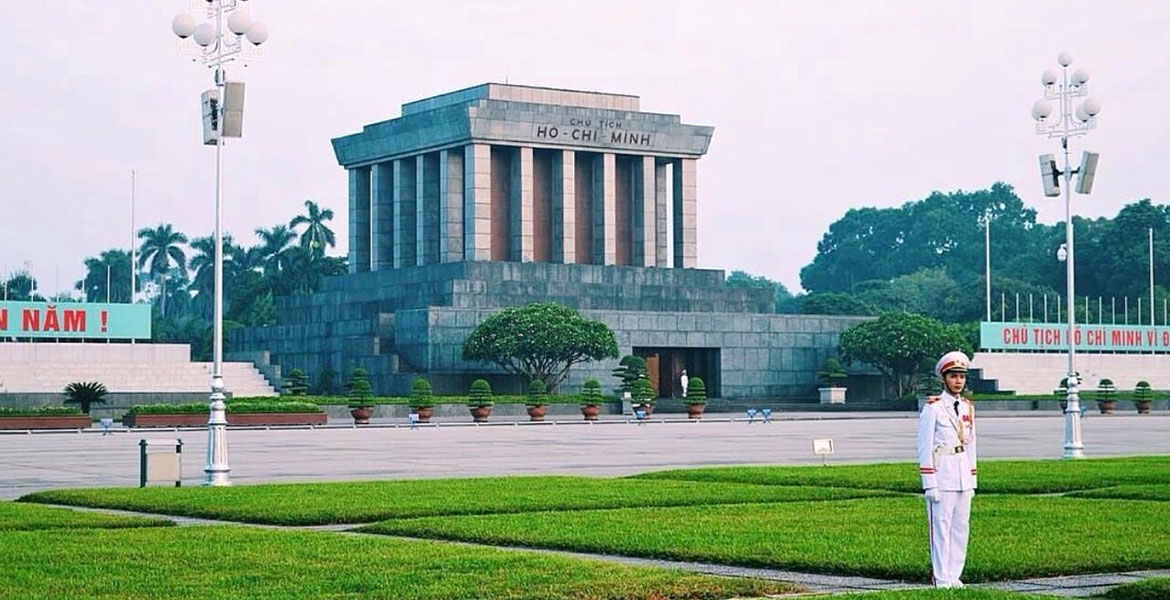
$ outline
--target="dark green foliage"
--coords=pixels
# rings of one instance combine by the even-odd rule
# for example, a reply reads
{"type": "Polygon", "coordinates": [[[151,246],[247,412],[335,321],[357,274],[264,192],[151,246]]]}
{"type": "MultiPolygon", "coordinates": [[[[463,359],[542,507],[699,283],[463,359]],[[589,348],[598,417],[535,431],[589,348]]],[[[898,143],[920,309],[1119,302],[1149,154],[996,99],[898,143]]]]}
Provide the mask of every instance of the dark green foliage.
{"type": "Polygon", "coordinates": [[[618,358],[618,348],[612,331],[601,321],[586,319],[575,310],[553,302],[540,302],[506,309],[487,318],[477,326],[461,347],[463,359],[494,363],[509,372],[520,376],[526,381],[541,379],[554,391],[574,364],[608,358],[618,358]]]}
{"type": "Polygon", "coordinates": [[[350,380],[348,384],[348,395],[351,406],[360,407],[370,406],[370,401],[373,395],[368,373],[365,369],[359,366],[355,366],[352,370],[350,376],[350,380]]]}
{"type": "Polygon", "coordinates": [[[818,371],[817,375],[821,382],[829,387],[839,387],[843,385],[848,375],[838,359],[834,357],[829,357],[823,364],[822,369],[818,371]]]}
{"type": "Polygon", "coordinates": [[[1133,392],[1133,400],[1136,402],[1153,401],[1153,391],[1149,383],[1145,380],[1137,382],[1137,383],[1133,392]]]}
{"type": "Polygon", "coordinates": [[[469,391],[468,402],[468,406],[490,406],[494,403],[490,384],[484,379],[480,378],[473,381],[469,391]]]}
{"type": "Polygon", "coordinates": [[[284,391],[286,395],[293,396],[305,396],[308,392],[308,379],[304,372],[298,368],[293,368],[285,379],[284,391]]]}
{"type": "Polygon", "coordinates": [[[106,386],[99,382],[74,382],[69,384],[64,388],[64,392],[67,397],[64,401],[65,404],[78,404],[82,412],[88,414],[93,404],[102,404],[106,403],[105,395],[108,393],[106,386]]]}
{"type": "Polygon", "coordinates": [[[653,404],[655,400],[655,393],[652,384],[644,376],[632,383],[631,397],[634,404],[653,404]]]}
{"type": "Polygon", "coordinates": [[[594,405],[601,404],[603,400],[600,383],[594,378],[590,378],[583,384],[580,396],[580,402],[584,405],[594,405]]]}
{"type": "MultiPolygon", "coordinates": [[[[265,399],[248,399],[244,401],[229,400],[226,404],[226,413],[318,413],[322,412],[320,405],[311,402],[295,401],[286,401],[273,398],[265,399]]],[[[127,412],[133,414],[200,414],[209,412],[209,406],[205,403],[185,403],[183,404],[167,404],[135,405],[127,412]]]]}
{"type": "Polygon", "coordinates": [[[0,417],[20,417],[43,416],[74,416],[84,414],[80,409],[72,407],[63,407],[46,406],[42,407],[0,407],[0,417]]]}
{"type": "Polygon", "coordinates": [[[409,404],[412,408],[422,408],[434,406],[433,391],[430,381],[422,377],[417,377],[412,381],[411,390],[411,394],[409,404]]]}
{"type": "Polygon", "coordinates": [[[316,391],[321,394],[329,394],[333,392],[336,373],[330,367],[325,367],[318,376],[316,391]]]}
{"type": "Polygon", "coordinates": [[[548,396],[547,387],[543,381],[539,379],[534,379],[529,384],[526,395],[526,404],[530,406],[538,406],[548,404],[548,396]]]}
{"type": "Polygon", "coordinates": [[[727,276],[725,282],[728,287],[737,288],[758,288],[771,290],[774,298],[774,308],[776,313],[791,312],[800,312],[798,311],[788,311],[787,308],[793,303],[794,297],[782,283],[771,280],[763,276],[755,276],[740,270],[733,270],[727,276]]]}
{"type": "Polygon", "coordinates": [[[878,369],[893,386],[897,398],[912,390],[914,376],[921,373],[930,373],[936,360],[948,351],[961,350],[969,355],[973,352],[961,331],[956,328],[943,326],[938,320],[914,314],[890,312],[882,315],[876,320],[855,325],[840,335],[839,354],[846,364],[857,362],[866,363],[878,369]]]}
{"type": "Polygon", "coordinates": [[[629,391],[633,395],[635,381],[636,382],[647,377],[647,364],[644,358],[633,355],[626,355],[621,360],[612,373],[621,382],[617,391],[619,395],[629,391]]]}
{"type": "Polygon", "coordinates": [[[868,304],[846,293],[825,292],[821,293],[810,294],[804,297],[801,307],[801,313],[806,314],[833,315],[875,315],[875,309],[868,304]]]}
{"type": "Polygon", "coordinates": [[[689,404],[705,404],[707,400],[707,393],[705,383],[702,378],[697,376],[689,378],[686,397],[684,399],[684,403],[689,404]]]}
{"type": "Polygon", "coordinates": [[[1115,397],[1117,390],[1111,379],[1103,378],[1099,382],[1097,392],[1096,400],[1100,402],[1108,402],[1117,400],[1115,397]]]}
{"type": "Polygon", "coordinates": [[[1104,594],[1104,598],[1111,600],[1165,600],[1170,597],[1170,577],[1157,577],[1123,585],[1112,589],[1104,594]]]}

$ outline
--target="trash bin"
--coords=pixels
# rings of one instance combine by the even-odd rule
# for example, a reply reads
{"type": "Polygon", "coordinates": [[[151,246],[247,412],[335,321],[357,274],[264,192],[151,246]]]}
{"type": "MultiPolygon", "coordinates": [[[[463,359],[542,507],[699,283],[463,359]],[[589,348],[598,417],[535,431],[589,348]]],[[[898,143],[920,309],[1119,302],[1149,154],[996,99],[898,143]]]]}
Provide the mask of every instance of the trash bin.
{"type": "Polygon", "coordinates": [[[140,451],[140,487],[145,487],[150,483],[173,483],[174,487],[181,487],[182,477],[181,464],[183,441],[180,439],[147,440],[143,439],[139,441],[140,451]]]}

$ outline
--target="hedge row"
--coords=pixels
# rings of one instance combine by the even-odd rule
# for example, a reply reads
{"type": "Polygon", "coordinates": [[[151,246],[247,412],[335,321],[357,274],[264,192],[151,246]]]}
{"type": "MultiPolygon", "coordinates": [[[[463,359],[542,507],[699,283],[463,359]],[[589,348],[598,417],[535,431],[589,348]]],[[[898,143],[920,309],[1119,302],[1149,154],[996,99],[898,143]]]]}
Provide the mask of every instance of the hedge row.
{"type": "MultiPolygon", "coordinates": [[[[275,401],[269,399],[263,402],[238,400],[226,403],[226,412],[231,413],[318,413],[322,411],[319,405],[311,402],[291,401],[275,401]]],[[[134,414],[199,414],[208,412],[208,403],[189,403],[185,404],[167,404],[135,405],[128,412],[134,414]]]]}
{"type": "MultiPolygon", "coordinates": [[[[298,402],[305,402],[321,405],[352,405],[355,400],[346,396],[283,396],[282,398],[294,398],[298,402]]],[[[410,405],[412,401],[410,397],[396,396],[378,396],[362,400],[365,405],[410,405]]],[[[543,404],[581,404],[581,398],[580,394],[558,394],[545,396],[541,399],[543,404]]],[[[453,404],[464,405],[468,404],[469,397],[465,395],[453,396],[442,396],[436,395],[430,397],[430,404],[435,405],[453,404]]],[[[529,398],[525,395],[495,395],[491,398],[495,404],[528,404],[529,398]]],[[[271,402],[273,398],[241,398],[228,401],[229,405],[240,402],[267,401],[271,402]]],[[[617,401],[617,397],[613,395],[602,398],[606,402],[617,401]]]]}
{"type": "Polygon", "coordinates": [[[72,416],[85,414],[79,408],[73,407],[46,406],[42,407],[0,407],[0,417],[53,416],[72,416]]]}

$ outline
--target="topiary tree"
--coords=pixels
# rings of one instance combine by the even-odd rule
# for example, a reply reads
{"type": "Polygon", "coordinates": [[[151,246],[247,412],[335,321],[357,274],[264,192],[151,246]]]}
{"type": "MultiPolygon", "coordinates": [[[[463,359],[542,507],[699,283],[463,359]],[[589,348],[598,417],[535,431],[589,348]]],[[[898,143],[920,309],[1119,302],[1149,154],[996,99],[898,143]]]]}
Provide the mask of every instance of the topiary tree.
{"type": "Polygon", "coordinates": [[[621,382],[617,391],[619,395],[629,391],[633,395],[635,382],[647,377],[647,364],[644,358],[632,355],[626,355],[619,363],[612,373],[621,382]]]}
{"type": "Polygon", "coordinates": [[[355,366],[351,372],[348,387],[348,396],[350,400],[350,405],[356,407],[368,407],[372,405],[373,392],[369,379],[368,372],[363,368],[359,366],[355,366]]]}
{"type": "Polygon", "coordinates": [[[838,359],[834,357],[829,357],[824,362],[822,368],[817,374],[822,383],[829,387],[841,387],[848,375],[838,359]]]}
{"type": "Polygon", "coordinates": [[[655,392],[649,380],[644,377],[634,381],[632,384],[631,396],[633,404],[653,404],[655,400],[655,392]]]}
{"type": "Polygon", "coordinates": [[[580,403],[584,405],[596,405],[603,403],[603,397],[600,383],[596,378],[591,378],[584,382],[580,396],[580,403]]]}
{"type": "Polygon", "coordinates": [[[1099,382],[1097,390],[1097,400],[1100,402],[1106,402],[1115,401],[1114,397],[1117,392],[1116,387],[1110,378],[1102,378],[1099,382]]]}
{"type": "Polygon", "coordinates": [[[547,387],[543,381],[539,379],[534,379],[529,384],[526,395],[526,404],[529,406],[540,406],[547,404],[547,387]]]}
{"type": "Polygon", "coordinates": [[[696,376],[689,379],[687,395],[684,401],[687,404],[705,404],[707,400],[707,394],[705,384],[702,378],[696,376]]]}
{"type": "Polygon", "coordinates": [[[293,396],[306,396],[309,388],[308,383],[308,379],[304,372],[298,368],[293,368],[285,379],[284,386],[284,391],[286,395],[293,396]]]}
{"type": "Polygon", "coordinates": [[[334,390],[334,385],[336,374],[331,368],[325,367],[318,376],[316,388],[319,393],[323,395],[330,395],[334,390]]]}
{"type": "Polygon", "coordinates": [[[480,378],[473,381],[469,391],[468,405],[473,407],[480,406],[490,406],[494,404],[492,389],[488,381],[484,379],[480,378]]]}
{"type": "Polygon", "coordinates": [[[972,351],[969,343],[958,328],[945,326],[937,320],[920,315],[900,312],[887,312],[877,319],[855,325],[842,333],[839,342],[839,354],[846,364],[857,362],[867,363],[880,371],[892,386],[899,399],[912,390],[913,377],[918,373],[931,373],[936,360],[947,351],[960,350],[970,355],[972,351]]]}
{"type": "Polygon", "coordinates": [[[552,302],[540,302],[506,309],[482,321],[465,341],[462,347],[463,359],[494,363],[506,371],[520,376],[526,381],[537,379],[544,381],[551,392],[564,380],[573,365],[584,362],[618,357],[618,349],[613,332],[601,321],[587,319],[571,308],[552,302]]]}
{"type": "Polygon", "coordinates": [[[101,382],[74,382],[67,385],[63,390],[67,397],[64,401],[65,404],[79,404],[81,411],[88,414],[92,404],[104,404],[106,401],[104,397],[108,392],[107,388],[101,382]]]}
{"type": "Polygon", "coordinates": [[[410,399],[410,406],[413,408],[420,408],[433,407],[434,403],[433,398],[433,389],[428,380],[422,377],[417,377],[412,381],[410,399]]]}

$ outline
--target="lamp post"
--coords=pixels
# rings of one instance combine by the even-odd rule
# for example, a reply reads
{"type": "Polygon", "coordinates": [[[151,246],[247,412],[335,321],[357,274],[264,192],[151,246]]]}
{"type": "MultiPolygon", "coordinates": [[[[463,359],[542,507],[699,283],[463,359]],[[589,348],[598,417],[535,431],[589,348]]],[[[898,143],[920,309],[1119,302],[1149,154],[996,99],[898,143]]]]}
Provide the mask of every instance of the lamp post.
{"type": "Polygon", "coordinates": [[[213,365],[209,411],[207,460],[204,485],[223,486],[231,484],[229,473],[222,354],[223,245],[222,240],[222,150],[225,137],[241,137],[243,83],[227,82],[225,66],[232,61],[258,58],[259,54],[244,43],[244,38],[256,47],[268,38],[268,29],[264,23],[252,20],[243,4],[246,0],[204,0],[191,4],[199,8],[206,20],[199,24],[191,14],[179,14],[172,20],[172,31],[181,39],[179,50],[214,70],[215,89],[203,94],[204,116],[204,144],[216,146],[215,183],[213,365]]]}
{"type": "Polygon", "coordinates": [[[1052,70],[1045,70],[1041,77],[1044,96],[1033,105],[1032,116],[1037,121],[1036,133],[1052,139],[1060,138],[1064,157],[1064,170],[1058,170],[1052,154],[1040,156],[1041,172],[1046,196],[1060,196],[1060,175],[1064,175],[1066,241],[1059,251],[1061,260],[1066,259],[1068,323],[1067,328],[1068,347],[1067,400],[1065,416],[1063,458],[1084,458],[1084,447],[1081,432],[1081,414],[1078,392],[1079,378],[1076,370],[1075,325],[1074,235],[1071,214],[1071,193],[1073,173],[1081,173],[1077,188],[1078,193],[1090,193],[1096,167],[1097,155],[1086,152],[1080,168],[1070,168],[1068,138],[1083,135],[1096,126],[1095,117],[1102,110],[1099,102],[1087,96],[1089,75],[1087,70],[1080,68],[1070,75],[1069,68],[1073,61],[1071,53],[1063,52],[1058,56],[1062,77],[1052,70]],[[1059,112],[1054,115],[1051,101],[1059,102],[1059,112]],[[1074,109],[1074,100],[1085,97],[1074,109]]]}

